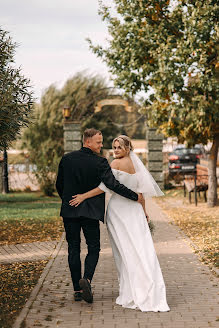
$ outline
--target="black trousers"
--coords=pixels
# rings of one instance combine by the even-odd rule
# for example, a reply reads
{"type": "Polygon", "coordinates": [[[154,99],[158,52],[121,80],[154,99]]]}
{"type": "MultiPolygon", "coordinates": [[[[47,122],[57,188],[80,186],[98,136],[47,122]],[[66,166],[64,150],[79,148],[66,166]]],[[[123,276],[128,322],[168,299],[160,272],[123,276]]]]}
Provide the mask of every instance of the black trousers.
{"type": "Polygon", "coordinates": [[[82,277],[81,272],[80,245],[81,241],[80,234],[82,229],[86,242],[88,250],[84,265],[84,273],[83,277],[87,279],[92,280],[99,257],[100,247],[100,234],[99,221],[97,220],[81,217],[77,218],[63,218],[64,225],[66,234],[66,238],[68,245],[68,261],[72,279],[73,285],[75,291],[80,291],[79,281],[82,277]]]}

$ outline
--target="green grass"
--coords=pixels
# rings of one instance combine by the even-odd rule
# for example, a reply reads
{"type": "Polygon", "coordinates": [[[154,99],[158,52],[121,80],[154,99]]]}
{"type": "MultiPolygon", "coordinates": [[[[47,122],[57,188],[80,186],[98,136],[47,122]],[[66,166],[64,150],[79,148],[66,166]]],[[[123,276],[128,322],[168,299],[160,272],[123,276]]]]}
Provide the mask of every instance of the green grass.
{"type": "Polygon", "coordinates": [[[58,196],[48,197],[39,192],[26,192],[28,193],[22,192],[11,192],[13,193],[4,194],[0,194],[0,203],[5,202],[9,203],[12,202],[60,202],[60,198],[58,196]]]}
{"type": "Polygon", "coordinates": [[[11,220],[18,219],[46,219],[51,217],[55,217],[59,216],[60,204],[58,203],[25,203],[17,203],[19,202],[11,203],[6,203],[2,204],[0,201],[1,208],[0,219],[0,221],[4,219],[11,220]]]}
{"type": "Polygon", "coordinates": [[[61,203],[59,197],[46,197],[38,192],[22,193],[16,192],[4,195],[0,194],[0,209],[1,207],[0,216],[0,244],[14,243],[18,243],[59,239],[62,231],[63,231],[63,226],[61,218],[59,217],[60,205],[61,203]]]}

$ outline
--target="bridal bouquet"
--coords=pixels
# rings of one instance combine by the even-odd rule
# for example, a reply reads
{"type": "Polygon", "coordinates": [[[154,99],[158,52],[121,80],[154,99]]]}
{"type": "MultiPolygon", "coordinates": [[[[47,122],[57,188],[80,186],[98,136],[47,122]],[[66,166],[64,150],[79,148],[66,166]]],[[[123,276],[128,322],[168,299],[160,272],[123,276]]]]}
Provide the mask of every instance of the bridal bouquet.
{"type": "Polygon", "coordinates": [[[149,221],[148,224],[151,234],[155,233],[154,232],[155,226],[153,222],[151,221],[149,221]]]}

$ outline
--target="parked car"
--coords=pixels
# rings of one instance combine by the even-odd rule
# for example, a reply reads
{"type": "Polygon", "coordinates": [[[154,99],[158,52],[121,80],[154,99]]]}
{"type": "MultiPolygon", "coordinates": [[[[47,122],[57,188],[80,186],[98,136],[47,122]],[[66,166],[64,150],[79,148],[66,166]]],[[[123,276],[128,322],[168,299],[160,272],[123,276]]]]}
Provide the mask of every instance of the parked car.
{"type": "Polygon", "coordinates": [[[168,166],[169,174],[172,175],[179,173],[183,174],[187,174],[196,172],[196,164],[200,162],[200,156],[202,156],[202,151],[198,148],[187,148],[179,147],[169,154],[168,161],[169,159],[168,166]]]}
{"type": "Polygon", "coordinates": [[[194,148],[196,152],[197,150],[198,152],[199,158],[206,158],[206,155],[207,153],[203,145],[199,144],[201,145],[198,144],[197,145],[196,144],[194,148]]]}

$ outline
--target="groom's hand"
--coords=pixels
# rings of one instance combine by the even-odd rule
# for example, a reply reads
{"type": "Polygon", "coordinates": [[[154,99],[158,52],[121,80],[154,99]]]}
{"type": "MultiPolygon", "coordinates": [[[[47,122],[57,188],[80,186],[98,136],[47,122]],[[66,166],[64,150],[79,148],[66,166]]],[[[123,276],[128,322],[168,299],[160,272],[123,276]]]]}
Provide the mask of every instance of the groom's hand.
{"type": "Polygon", "coordinates": [[[143,203],[143,199],[144,201],[142,193],[138,193],[138,201],[142,206],[143,203]]]}
{"type": "Polygon", "coordinates": [[[85,199],[84,195],[82,194],[78,194],[71,197],[73,198],[69,201],[69,205],[76,207],[80,205],[85,199]]]}

